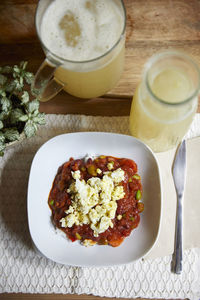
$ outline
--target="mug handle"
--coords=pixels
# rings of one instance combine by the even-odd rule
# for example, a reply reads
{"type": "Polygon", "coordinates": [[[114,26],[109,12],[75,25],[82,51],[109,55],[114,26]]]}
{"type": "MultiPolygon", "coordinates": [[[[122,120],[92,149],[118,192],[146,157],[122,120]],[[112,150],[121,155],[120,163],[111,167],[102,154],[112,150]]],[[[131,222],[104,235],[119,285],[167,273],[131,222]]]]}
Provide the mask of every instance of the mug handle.
{"type": "Polygon", "coordinates": [[[56,79],[55,80],[54,74],[56,70],[60,65],[55,65],[46,58],[41,65],[38,70],[34,78],[31,88],[33,95],[35,95],[41,102],[45,102],[51,99],[63,89],[64,85],[63,83],[56,79]]]}

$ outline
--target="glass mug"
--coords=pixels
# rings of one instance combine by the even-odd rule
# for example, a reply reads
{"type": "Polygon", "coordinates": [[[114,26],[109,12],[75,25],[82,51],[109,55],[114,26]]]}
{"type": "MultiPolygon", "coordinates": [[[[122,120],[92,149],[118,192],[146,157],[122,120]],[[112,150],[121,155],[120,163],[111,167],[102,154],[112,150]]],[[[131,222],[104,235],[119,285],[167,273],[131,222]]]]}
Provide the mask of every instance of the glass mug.
{"type": "Polygon", "coordinates": [[[46,55],[46,59],[42,64],[36,74],[32,87],[33,91],[41,101],[47,101],[56,95],[59,91],[63,89],[73,96],[84,98],[91,98],[100,96],[104,94],[115,86],[119,79],[123,70],[124,63],[125,41],[126,13],[124,4],[122,0],[45,0],[40,0],[37,7],[35,19],[37,33],[43,49],[46,55]]]}
{"type": "Polygon", "coordinates": [[[132,102],[130,116],[130,129],[131,135],[140,139],[148,145],[153,151],[158,152],[166,151],[178,145],[189,128],[197,109],[200,84],[200,70],[196,63],[189,57],[185,54],[175,51],[166,51],[152,56],[145,66],[142,80],[135,92],[132,102]]]}

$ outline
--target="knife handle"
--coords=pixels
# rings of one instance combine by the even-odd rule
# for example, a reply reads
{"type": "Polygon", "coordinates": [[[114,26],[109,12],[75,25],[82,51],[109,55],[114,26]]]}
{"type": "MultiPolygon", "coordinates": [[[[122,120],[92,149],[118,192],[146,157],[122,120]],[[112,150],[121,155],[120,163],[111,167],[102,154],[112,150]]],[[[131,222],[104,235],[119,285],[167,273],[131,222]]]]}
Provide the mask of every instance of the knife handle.
{"type": "Polygon", "coordinates": [[[177,212],[176,221],[175,240],[175,247],[173,265],[173,270],[176,274],[180,274],[182,270],[182,254],[183,250],[182,243],[182,202],[183,194],[177,194],[177,212]]]}

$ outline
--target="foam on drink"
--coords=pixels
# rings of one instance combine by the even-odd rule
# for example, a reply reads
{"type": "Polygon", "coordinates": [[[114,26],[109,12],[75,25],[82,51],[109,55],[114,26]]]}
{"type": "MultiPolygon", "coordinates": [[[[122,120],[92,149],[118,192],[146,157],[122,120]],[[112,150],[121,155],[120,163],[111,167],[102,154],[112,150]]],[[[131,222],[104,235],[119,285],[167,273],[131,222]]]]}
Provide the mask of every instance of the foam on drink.
{"type": "Polygon", "coordinates": [[[76,61],[80,61],[89,60],[101,56],[114,46],[122,33],[124,24],[124,17],[117,2],[114,0],[54,0],[44,14],[41,26],[41,37],[44,44],[51,52],[65,59],[76,61]]]}

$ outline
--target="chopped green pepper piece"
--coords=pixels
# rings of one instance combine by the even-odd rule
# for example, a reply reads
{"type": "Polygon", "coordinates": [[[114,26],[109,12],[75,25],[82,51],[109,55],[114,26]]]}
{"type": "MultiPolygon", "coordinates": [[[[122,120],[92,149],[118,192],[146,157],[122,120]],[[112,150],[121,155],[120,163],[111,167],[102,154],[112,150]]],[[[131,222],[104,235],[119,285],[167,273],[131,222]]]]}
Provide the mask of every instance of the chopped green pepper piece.
{"type": "Polygon", "coordinates": [[[141,179],[139,175],[137,174],[136,174],[132,176],[134,177],[132,178],[139,180],[141,179]]]}
{"type": "Polygon", "coordinates": [[[51,205],[55,204],[54,203],[54,200],[52,200],[48,203],[51,205]]]}
{"type": "Polygon", "coordinates": [[[130,218],[131,221],[134,221],[135,219],[132,215],[130,218]]]}
{"type": "Polygon", "coordinates": [[[140,190],[139,189],[136,193],[136,200],[140,200],[142,195],[140,190]]]}
{"type": "Polygon", "coordinates": [[[102,155],[98,157],[101,159],[103,159],[107,156],[102,155]]]}
{"type": "Polygon", "coordinates": [[[133,179],[129,178],[128,182],[132,182],[132,180],[133,179]]]}
{"type": "Polygon", "coordinates": [[[94,165],[90,165],[90,167],[89,165],[87,169],[89,174],[93,176],[97,176],[96,167],[94,165]]]}
{"type": "Polygon", "coordinates": [[[79,233],[76,233],[76,236],[78,240],[81,240],[81,237],[79,233]]]}

